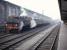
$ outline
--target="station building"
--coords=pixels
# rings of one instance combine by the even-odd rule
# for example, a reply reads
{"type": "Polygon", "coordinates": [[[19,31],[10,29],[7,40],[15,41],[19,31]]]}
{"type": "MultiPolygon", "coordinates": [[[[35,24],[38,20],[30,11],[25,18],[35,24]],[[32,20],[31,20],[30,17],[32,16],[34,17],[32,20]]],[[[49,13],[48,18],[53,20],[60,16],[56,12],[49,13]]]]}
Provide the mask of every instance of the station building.
{"type": "Polygon", "coordinates": [[[6,1],[0,1],[0,18],[6,19],[7,17],[14,16],[18,17],[20,14],[21,13],[20,6],[16,5],[6,1]]]}
{"type": "Polygon", "coordinates": [[[59,2],[60,11],[61,15],[61,20],[63,20],[66,24],[67,20],[67,0],[58,0],[59,2]]]}

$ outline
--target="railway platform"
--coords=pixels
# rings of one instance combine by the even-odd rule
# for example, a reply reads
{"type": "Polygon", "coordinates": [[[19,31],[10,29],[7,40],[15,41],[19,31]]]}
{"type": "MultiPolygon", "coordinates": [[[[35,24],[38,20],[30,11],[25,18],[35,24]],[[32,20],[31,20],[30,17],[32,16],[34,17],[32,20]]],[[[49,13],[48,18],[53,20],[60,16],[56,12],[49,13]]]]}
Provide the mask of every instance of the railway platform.
{"type": "Polygon", "coordinates": [[[61,25],[59,37],[58,46],[57,50],[67,50],[67,25],[63,23],[61,25]]]}

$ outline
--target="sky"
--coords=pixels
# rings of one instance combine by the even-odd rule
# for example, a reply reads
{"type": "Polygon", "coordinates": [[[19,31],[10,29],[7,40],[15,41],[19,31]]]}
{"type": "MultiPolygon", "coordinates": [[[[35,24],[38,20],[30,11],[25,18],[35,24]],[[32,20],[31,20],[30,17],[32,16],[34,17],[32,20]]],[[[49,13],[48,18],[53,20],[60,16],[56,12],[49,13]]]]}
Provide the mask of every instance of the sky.
{"type": "Polygon", "coordinates": [[[59,9],[58,0],[5,0],[15,4],[20,6],[34,11],[40,13],[49,17],[55,20],[57,19],[60,20],[60,13],[59,9]]]}

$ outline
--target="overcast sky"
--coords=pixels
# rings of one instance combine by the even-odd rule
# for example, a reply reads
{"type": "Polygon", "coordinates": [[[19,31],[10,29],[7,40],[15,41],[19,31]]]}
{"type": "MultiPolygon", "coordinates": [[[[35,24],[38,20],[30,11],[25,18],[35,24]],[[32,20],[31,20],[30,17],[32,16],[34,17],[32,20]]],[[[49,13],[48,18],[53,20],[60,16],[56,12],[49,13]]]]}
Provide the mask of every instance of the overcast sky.
{"type": "Polygon", "coordinates": [[[53,19],[60,19],[60,15],[58,3],[58,0],[6,0],[8,1],[21,6],[22,7],[29,9],[42,14],[42,13],[47,16],[51,17],[53,19]]]}

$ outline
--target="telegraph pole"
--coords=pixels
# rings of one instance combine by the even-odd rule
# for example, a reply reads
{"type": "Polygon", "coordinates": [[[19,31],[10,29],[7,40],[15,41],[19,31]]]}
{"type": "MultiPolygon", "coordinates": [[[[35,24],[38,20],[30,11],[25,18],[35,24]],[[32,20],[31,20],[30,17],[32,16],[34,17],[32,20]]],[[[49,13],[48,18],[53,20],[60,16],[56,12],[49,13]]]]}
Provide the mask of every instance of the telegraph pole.
{"type": "Polygon", "coordinates": [[[42,14],[44,14],[44,10],[42,10],[42,14]]]}

